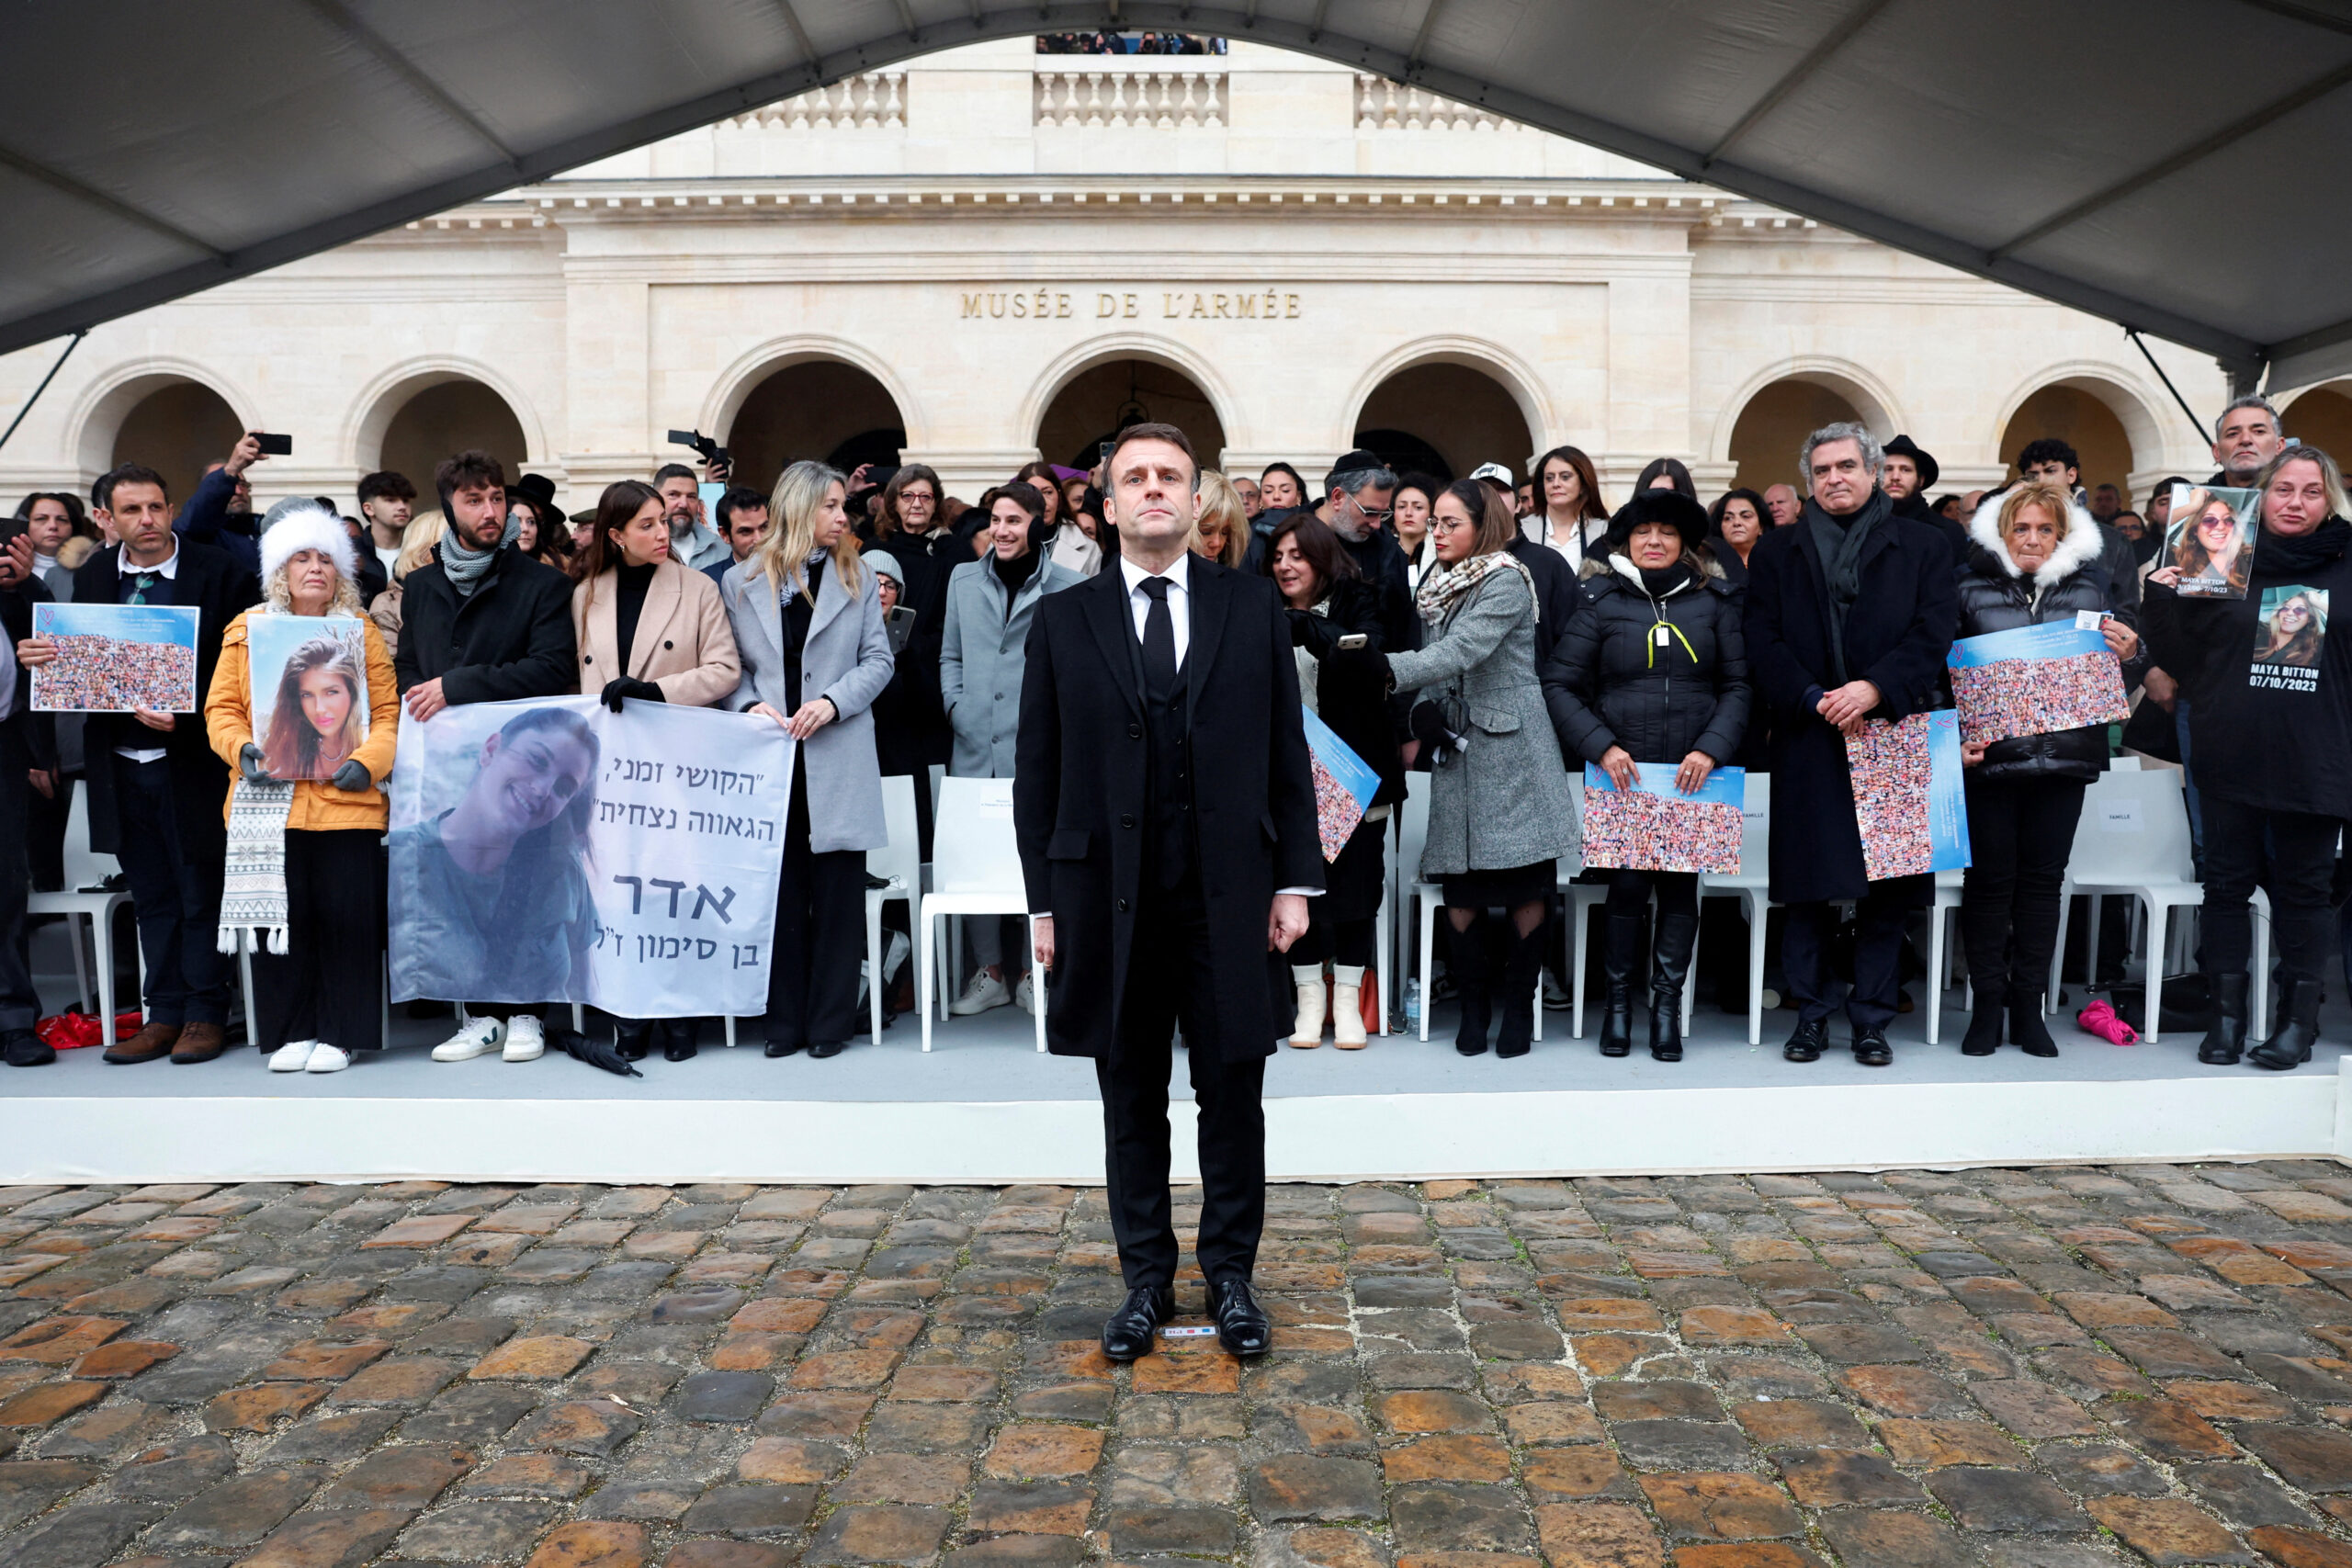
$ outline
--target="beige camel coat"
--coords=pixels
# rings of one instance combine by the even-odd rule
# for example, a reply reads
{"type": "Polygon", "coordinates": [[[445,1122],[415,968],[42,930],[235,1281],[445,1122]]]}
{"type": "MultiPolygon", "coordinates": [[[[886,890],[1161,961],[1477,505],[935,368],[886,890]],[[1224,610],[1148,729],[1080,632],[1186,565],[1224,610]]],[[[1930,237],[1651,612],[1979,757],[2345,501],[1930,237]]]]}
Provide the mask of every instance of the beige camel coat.
{"type": "Polygon", "coordinates": [[[632,641],[628,669],[621,670],[616,630],[617,571],[609,570],[574,588],[571,617],[578,649],[580,692],[597,695],[608,682],[625,675],[660,685],[668,703],[688,705],[715,705],[733,693],[742,673],[737,646],[717,587],[707,575],[665,559],[654,572],[632,641]]]}

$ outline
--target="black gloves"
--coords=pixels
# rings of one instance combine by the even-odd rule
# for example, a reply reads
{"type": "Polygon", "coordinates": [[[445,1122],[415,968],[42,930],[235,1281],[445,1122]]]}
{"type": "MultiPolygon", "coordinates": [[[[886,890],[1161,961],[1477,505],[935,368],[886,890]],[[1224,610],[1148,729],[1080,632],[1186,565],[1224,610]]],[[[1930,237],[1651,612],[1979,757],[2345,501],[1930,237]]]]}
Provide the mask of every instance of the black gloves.
{"type": "Polygon", "coordinates": [[[341,764],[330,781],[334,789],[349,793],[358,793],[373,788],[373,780],[366,765],[356,759],[348,759],[341,764]]]}
{"type": "Polygon", "coordinates": [[[616,714],[622,711],[624,698],[632,698],[643,701],[662,702],[667,700],[657,683],[628,677],[619,677],[606,682],[598,698],[616,714]]]}
{"type": "Polygon", "coordinates": [[[241,748],[238,765],[241,774],[248,783],[264,784],[279,782],[266,771],[262,764],[264,754],[258,744],[249,741],[241,748]]]}
{"type": "Polygon", "coordinates": [[[1422,744],[1433,762],[1440,755],[1461,750],[1464,739],[1447,726],[1442,712],[1435,702],[1425,700],[1414,705],[1408,714],[1408,724],[1412,737],[1422,744]]]}
{"type": "Polygon", "coordinates": [[[1328,616],[1317,615],[1310,610],[1292,608],[1285,611],[1290,623],[1291,640],[1294,647],[1304,649],[1318,659],[1328,658],[1334,649],[1342,633],[1328,616]]]}

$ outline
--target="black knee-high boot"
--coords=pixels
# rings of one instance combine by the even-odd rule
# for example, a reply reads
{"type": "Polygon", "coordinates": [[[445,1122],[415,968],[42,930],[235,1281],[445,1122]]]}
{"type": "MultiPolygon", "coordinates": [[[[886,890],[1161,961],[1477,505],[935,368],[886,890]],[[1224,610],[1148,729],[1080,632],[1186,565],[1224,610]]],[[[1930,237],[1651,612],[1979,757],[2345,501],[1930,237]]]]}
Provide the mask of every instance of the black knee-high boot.
{"type": "Polygon", "coordinates": [[[1605,919],[1603,962],[1605,990],[1600,1052],[1603,1056],[1621,1057],[1629,1055],[1632,1047],[1632,988],[1644,923],[1641,914],[1611,914],[1605,919]]]}
{"type": "Polygon", "coordinates": [[[1453,931],[1450,925],[1448,968],[1455,986],[1460,1014],[1455,1046],[1458,1053],[1466,1055],[1483,1055],[1487,1049],[1487,1032],[1491,1019],[1494,964],[1487,918],[1483,910],[1475,914],[1468,927],[1453,931]]]}
{"type": "Polygon", "coordinates": [[[1698,918],[1691,914],[1661,912],[1657,922],[1650,1000],[1650,1052],[1655,1060],[1678,1063],[1683,1057],[1680,1015],[1683,989],[1698,931],[1698,918]]]}
{"type": "Polygon", "coordinates": [[[1508,925],[1504,929],[1505,959],[1499,975],[1501,1022],[1495,1047],[1498,1057],[1523,1056],[1531,1051],[1534,1027],[1535,990],[1542,964],[1545,929],[1542,924],[1523,936],[1508,925]]]}

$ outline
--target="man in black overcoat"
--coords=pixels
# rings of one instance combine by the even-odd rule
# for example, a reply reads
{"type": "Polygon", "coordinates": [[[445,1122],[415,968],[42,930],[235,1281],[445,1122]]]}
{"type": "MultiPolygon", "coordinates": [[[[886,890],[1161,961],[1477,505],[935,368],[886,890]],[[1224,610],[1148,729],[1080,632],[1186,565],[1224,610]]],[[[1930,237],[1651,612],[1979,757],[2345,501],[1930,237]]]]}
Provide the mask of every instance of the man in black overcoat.
{"type": "MultiPolygon", "coordinates": [[[[227,767],[211,749],[202,714],[227,625],[259,598],[253,576],[223,550],[174,534],[174,512],[163,476],[137,464],[122,464],[100,479],[93,497],[119,543],[92,555],[73,575],[74,603],[193,607],[198,613],[193,712],[91,713],[84,727],[92,849],[118,855],[132,896],[145,967],[143,1027],[106,1053],[107,1063],[208,1062],[222,1054],[229,1002],[229,960],[218,951],[218,924],[226,852],[227,767]]],[[[56,656],[52,641],[33,637],[17,649],[24,663],[41,664],[56,656]]]]}
{"type": "Polygon", "coordinates": [[[1047,1042],[1054,1054],[1092,1057],[1104,1108],[1108,1201],[1128,1296],[1102,1328],[1104,1353],[1123,1362],[1148,1351],[1173,1310],[1178,1247],[1170,1218],[1168,1104],[1173,1029],[1181,1022],[1196,1102],[1204,1197],[1196,1251],[1221,1342],[1237,1355],[1268,1349],[1272,1332],[1249,1287],[1264,1214],[1263,1070],[1280,1032],[1269,968],[1306,928],[1306,897],[1323,888],[1324,864],[1289,626],[1273,584],[1188,554],[1199,470],[1188,441],[1175,427],[1145,423],[1124,430],[1109,460],[1108,506],[1123,551],[1090,581],[1040,601],[1027,642],[1014,782],[1015,825],[1039,961],[1048,966],[1047,1042]]]}
{"type": "Polygon", "coordinates": [[[1745,636],[1758,703],[1769,705],[1773,787],[1770,845],[1770,897],[1788,907],[1782,957],[1801,1021],[1783,1055],[1795,1063],[1819,1059],[1838,989],[1829,957],[1838,899],[1856,901],[1855,982],[1846,1003],[1857,1061],[1873,1067],[1892,1063],[1884,1031],[1897,1009],[1899,961],[1906,916],[1933,898],[1930,874],[1871,883],[1867,879],[1843,736],[1870,718],[1897,719],[1937,705],[1959,614],[1951,547],[1938,529],[1896,514],[1875,482],[1883,453],[1860,424],[1838,423],[1813,433],[1803,452],[1811,494],[1792,525],[1769,530],[1750,556],[1745,636]]]}
{"type": "Polygon", "coordinates": [[[55,1051],[33,1033],[40,1010],[29,965],[26,918],[30,880],[28,812],[34,773],[43,775],[51,793],[60,787],[52,715],[30,709],[30,671],[17,657],[16,645],[30,639],[33,606],[51,598],[33,566],[32,539],[17,532],[0,551],[0,1057],[10,1066],[43,1066],[55,1061],[55,1051]]]}

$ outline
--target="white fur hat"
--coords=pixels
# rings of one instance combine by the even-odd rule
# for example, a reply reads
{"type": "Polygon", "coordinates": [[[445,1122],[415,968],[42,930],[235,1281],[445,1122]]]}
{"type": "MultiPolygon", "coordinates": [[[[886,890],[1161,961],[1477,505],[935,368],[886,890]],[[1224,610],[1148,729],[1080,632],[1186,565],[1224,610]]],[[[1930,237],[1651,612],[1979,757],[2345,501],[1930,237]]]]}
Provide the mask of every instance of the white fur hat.
{"type": "Polygon", "coordinates": [[[305,549],[318,549],[333,561],[341,576],[357,588],[357,559],[355,547],[340,517],[310,502],[274,506],[266,516],[259,545],[261,577],[265,588],[275,580],[292,555],[305,549]]]}

